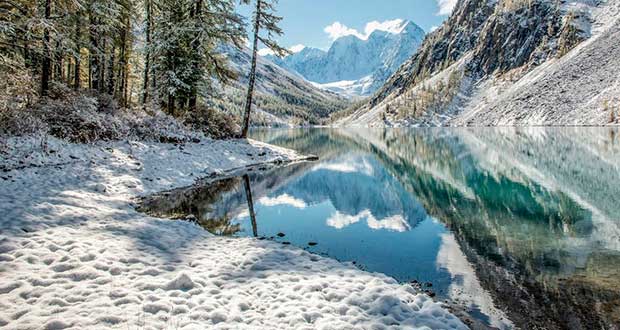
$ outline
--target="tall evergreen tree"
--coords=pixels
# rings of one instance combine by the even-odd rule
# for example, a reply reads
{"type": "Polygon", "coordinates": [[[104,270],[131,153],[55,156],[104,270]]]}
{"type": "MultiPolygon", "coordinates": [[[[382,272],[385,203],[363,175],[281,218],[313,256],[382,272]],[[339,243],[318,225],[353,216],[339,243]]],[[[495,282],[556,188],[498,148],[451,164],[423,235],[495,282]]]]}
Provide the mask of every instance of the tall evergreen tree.
{"type": "Polygon", "coordinates": [[[144,84],[139,102],[153,101],[174,114],[176,109],[195,109],[204,96],[209,96],[214,80],[223,81],[235,78],[235,72],[228,67],[228,58],[221,52],[231,45],[241,48],[244,42],[244,19],[235,12],[236,0],[12,0],[0,2],[0,72],[7,73],[17,70],[38,76],[34,94],[47,95],[53,82],[66,85],[78,91],[83,88],[112,95],[122,106],[130,106],[131,85],[144,84]],[[133,49],[141,33],[134,30],[134,23],[143,19],[146,34],[144,67],[139,66],[133,49]]]}
{"type": "Polygon", "coordinates": [[[160,96],[160,102],[170,114],[175,114],[177,108],[192,108],[196,106],[199,91],[208,89],[211,78],[226,80],[234,77],[234,72],[228,68],[226,57],[221,54],[219,50],[221,45],[235,43],[239,48],[242,43],[243,35],[242,18],[234,12],[234,0],[159,0],[159,14],[153,18],[153,31],[151,43],[148,50],[151,58],[153,68],[156,73],[154,77],[158,82],[157,91],[160,96]]]}
{"type": "Polygon", "coordinates": [[[251,67],[249,75],[248,89],[246,98],[243,125],[241,136],[243,138],[247,138],[250,124],[251,106],[252,106],[254,89],[256,78],[256,71],[258,51],[259,41],[274,52],[278,56],[284,56],[290,52],[278,45],[274,38],[284,33],[278,25],[282,18],[274,14],[277,0],[256,0],[256,4],[253,16],[253,35],[252,52],[251,67]],[[262,36],[261,33],[263,30],[267,32],[267,36],[262,36]]]}

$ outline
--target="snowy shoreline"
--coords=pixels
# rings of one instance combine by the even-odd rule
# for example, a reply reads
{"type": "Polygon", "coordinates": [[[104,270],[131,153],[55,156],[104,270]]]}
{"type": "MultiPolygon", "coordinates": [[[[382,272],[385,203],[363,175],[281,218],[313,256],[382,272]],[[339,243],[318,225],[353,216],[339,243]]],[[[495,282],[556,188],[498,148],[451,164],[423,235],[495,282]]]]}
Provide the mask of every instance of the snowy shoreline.
{"type": "Polygon", "coordinates": [[[292,247],[268,241],[215,237],[197,226],[186,222],[157,219],[134,211],[132,201],[137,197],[156,192],[191,185],[199,178],[226,173],[236,168],[261,164],[297,161],[306,158],[293,151],[254,141],[204,141],[200,143],[180,145],[131,142],[102,143],[92,146],[70,144],[53,139],[47,141],[47,153],[37,153],[33,140],[10,140],[0,149],[0,277],[0,329],[98,329],[103,328],[144,329],[360,329],[388,327],[397,328],[466,329],[465,325],[432,299],[384,275],[367,273],[350,264],[345,264],[292,247]]]}

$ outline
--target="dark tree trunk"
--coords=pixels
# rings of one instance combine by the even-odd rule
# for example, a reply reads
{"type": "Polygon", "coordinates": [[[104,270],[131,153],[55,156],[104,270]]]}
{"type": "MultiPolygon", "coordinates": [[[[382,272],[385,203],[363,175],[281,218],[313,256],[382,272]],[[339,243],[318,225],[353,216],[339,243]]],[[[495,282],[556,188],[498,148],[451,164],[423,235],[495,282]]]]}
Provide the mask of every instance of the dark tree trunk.
{"type": "Polygon", "coordinates": [[[133,79],[127,88],[127,87],[125,91],[125,98],[127,101],[127,105],[131,105],[132,101],[133,82],[133,79]]]}
{"type": "Polygon", "coordinates": [[[122,106],[126,107],[127,104],[126,99],[126,88],[127,80],[126,82],[127,74],[126,76],[127,66],[127,33],[130,28],[129,24],[129,20],[127,19],[121,35],[121,43],[119,63],[118,77],[117,81],[118,81],[118,97],[121,101],[122,106]]]}
{"type": "Polygon", "coordinates": [[[173,94],[169,93],[168,98],[167,108],[168,112],[171,116],[174,116],[175,110],[175,97],[173,94]]]}
{"type": "MultiPolygon", "coordinates": [[[[49,84],[51,72],[51,49],[50,44],[51,40],[50,36],[50,32],[48,28],[45,28],[43,37],[44,41],[44,54],[42,64],[41,89],[41,96],[47,96],[49,92],[49,84]]],[[[45,0],[45,19],[50,21],[51,15],[51,0],[45,0]]]]}
{"type": "Polygon", "coordinates": [[[89,61],[89,87],[94,90],[100,90],[100,72],[101,70],[99,58],[100,58],[99,51],[100,53],[96,26],[98,20],[91,15],[90,22],[91,26],[90,33],[90,44],[89,61]]]}
{"type": "Polygon", "coordinates": [[[251,109],[253,98],[254,87],[256,78],[257,55],[258,39],[258,35],[260,27],[259,20],[260,22],[261,8],[261,0],[257,0],[256,11],[255,15],[254,28],[253,52],[252,56],[251,69],[249,77],[249,82],[247,95],[246,100],[243,127],[241,135],[242,138],[247,138],[250,122],[251,109]]]}
{"type": "Polygon", "coordinates": [[[81,19],[80,21],[81,12],[78,12],[76,16],[75,34],[74,39],[75,37],[76,50],[75,59],[74,57],[75,63],[73,83],[74,89],[78,90],[80,87],[81,63],[81,58],[80,54],[81,50],[81,19]]]}
{"type": "Polygon", "coordinates": [[[107,76],[107,93],[110,95],[114,95],[114,90],[115,84],[114,73],[115,53],[115,48],[114,45],[111,49],[110,54],[108,59],[107,76]]]}
{"type": "Polygon", "coordinates": [[[105,73],[105,59],[107,51],[107,42],[106,37],[103,37],[101,44],[101,46],[100,53],[98,57],[98,61],[100,66],[98,72],[99,77],[98,78],[99,81],[98,86],[98,90],[100,93],[104,93],[106,89],[105,73]]]}
{"type": "MultiPolygon", "coordinates": [[[[188,108],[192,111],[196,109],[197,104],[198,90],[197,81],[194,81],[192,85],[190,90],[190,94],[188,102],[188,108]]],[[[195,19],[199,22],[201,22],[202,9],[203,1],[201,0],[196,0],[195,8],[194,13],[195,19]]],[[[192,48],[197,52],[200,52],[201,43],[197,35],[193,42],[192,48]]],[[[198,63],[195,62],[193,66],[194,73],[199,71],[198,63]]]]}
{"type": "MultiPolygon", "coordinates": [[[[59,82],[63,81],[64,77],[63,72],[63,57],[59,54],[55,54],[53,58],[54,58],[53,71],[53,75],[52,80],[59,81],[59,82]]],[[[60,42],[56,41],[55,45],[55,49],[60,49],[60,42]]]]}
{"type": "Polygon", "coordinates": [[[126,66],[124,71],[124,75],[123,82],[124,80],[123,89],[123,106],[126,107],[131,103],[130,97],[128,94],[128,81],[129,75],[127,66],[126,66]]]}
{"type": "Polygon", "coordinates": [[[73,64],[71,58],[68,58],[66,62],[66,71],[64,75],[64,78],[68,86],[72,85],[72,78],[73,64]]]}
{"type": "Polygon", "coordinates": [[[143,83],[142,104],[144,105],[147,103],[149,95],[148,94],[149,87],[150,61],[151,34],[152,26],[151,27],[152,22],[152,15],[151,0],[146,0],[146,46],[145,63],[143,83]]]}

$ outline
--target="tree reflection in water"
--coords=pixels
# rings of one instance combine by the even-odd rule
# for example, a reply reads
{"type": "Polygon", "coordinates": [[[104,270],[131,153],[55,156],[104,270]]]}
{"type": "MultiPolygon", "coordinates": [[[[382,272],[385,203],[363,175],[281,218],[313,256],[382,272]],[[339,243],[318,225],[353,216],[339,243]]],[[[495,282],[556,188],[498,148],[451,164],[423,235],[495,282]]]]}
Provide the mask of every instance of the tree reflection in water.
{"type": "Polygon", "coordinates": [[[252,227],[253,235],[254,237],[258,237],[258,233],[256,217],[251,189],[249,175],[245,174],[243,177],[245,192],[249,211],[252,227]]]}
{"type": "Polygon", "coordinates": [[[240,233],[242,229],[240,224],[232,222],[234,218],[231,213],[243,213],[241,206],[246,203],[252,226],[252,236],[258,237],[258,230],[250,179],[249,175],[246,174],[240,177],[222,179],[205,185],[201,184],[190,187],[152,195],[141,200],[137,210],[153,216],[193,222],[215,235],[222,236],[233,236],[240,233]],[[243,192],[239,189],[243,183],[243,192]],[[239,202],[244,198],[244,203],[239,202]],[[223,203],[227,206],[222,208],[223,203]]]}

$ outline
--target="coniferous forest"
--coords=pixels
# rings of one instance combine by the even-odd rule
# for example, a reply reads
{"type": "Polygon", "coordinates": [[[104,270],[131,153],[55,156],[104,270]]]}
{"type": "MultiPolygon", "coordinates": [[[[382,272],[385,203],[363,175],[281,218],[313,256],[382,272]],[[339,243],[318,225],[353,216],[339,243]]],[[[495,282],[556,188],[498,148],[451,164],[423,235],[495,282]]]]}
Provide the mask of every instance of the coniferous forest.
{"type": "MultiPolygon", "coordinates": [[[[234,94],[247,94],[247,85],[236,82],[240,74],[251,74],[233,69],[225,50],[242,51],[249,43],[247,30],[257,32],[266,31],[268,35],[255,37],[269,47],[282,49],[271,37],[272,32],[282,33],[277,24],[280,18],[276,16],[270,1],[257,2],[225,0],[8,0],[0,4],[0,87],[1,130],[11,135],[20,131],[40,131],[42,127],[47,132],[76,140],[114,139],[129,134],[152,135],[153,126],[175,126],[181,135],[188,135],[184,128],[200,129],[215,137],[226,137],[238,134],[242,108],[249,115],[247,102],[252,103],[252,98],[236,104],[234,94]],[[248,19],[235,11],[239,5],[253,5],[255,14],[248,19]],[[234,81],[237,91],[222,93],[234,81]],[[110,127],[110,121],[119,121],[115,127],[110,127]],[[83,128],[92,124],[93,130],[83,128]]],[[[303,95],[288,102],[287,97],[295,91],[280,92],[276,102],[288,104],[295,110],[295,103],[306,102],[303,95]]],[[[339,109],[338,102],[318,100],[331,111],[339,109]]],[[[253,99],[255,103],[274,98],[270,95],[260,95],[253,99]]],[[[172,137],[150,136],[164,141],[172,137]]],[[[310,116],[296,110],[302,118],[310,116]]],[[[256,44],[253,57],[256,63],[256,44]]]]}

